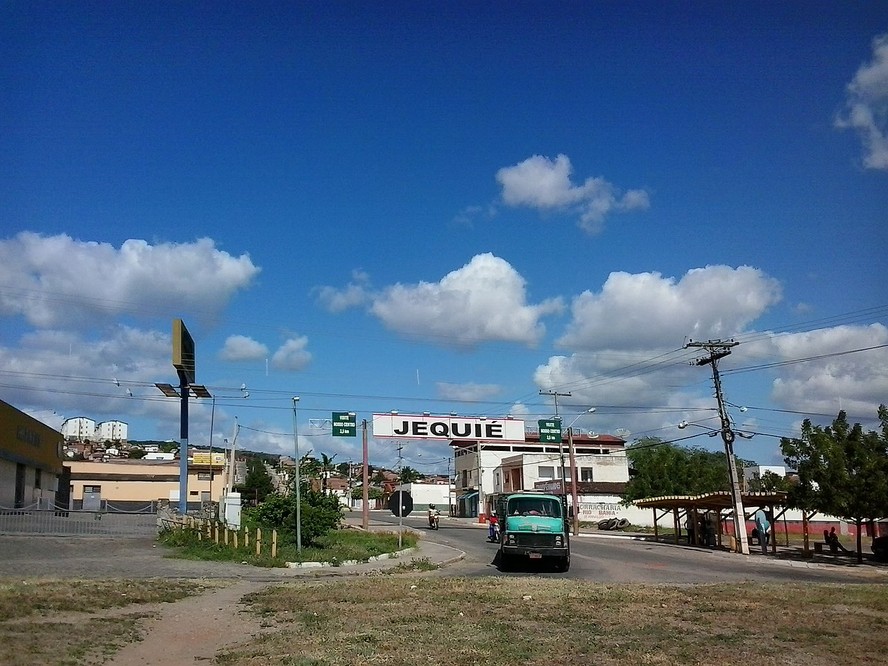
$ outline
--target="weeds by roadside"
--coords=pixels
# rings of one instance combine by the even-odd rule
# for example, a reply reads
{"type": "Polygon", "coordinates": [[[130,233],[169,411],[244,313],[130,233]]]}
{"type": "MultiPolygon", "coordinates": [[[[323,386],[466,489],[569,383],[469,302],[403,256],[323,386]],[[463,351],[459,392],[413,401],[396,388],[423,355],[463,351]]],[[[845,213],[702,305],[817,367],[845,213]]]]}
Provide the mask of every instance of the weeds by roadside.
{"type": "Polygon", "coordinates": [[[220,664],[282,663],[321,666],[368,663],[396,666],[469,663],[482,666],[517,663],[535,665],[557,663],[567,666],[642,664],[738,665],[802,663],[812,666],[832,666],[837,663],[880,664],[888,645],[884,627],[888,619],[888,598],[883,585],[763,585],[758,583],[677,586],[614,585],[568,580],[499,578],[475,579],[414,577],[340,581],[307,586],[276,586],[247,598],[253,609],[280,630],[256,639],[250,644],[218,655],[220,664]]]}
{"type": "MultiPolygon", "coordinates": [[[[176,549],[174,556],[187,559],[242,562],[261,567],[284,567],[289,562],[328,562],[334,566],[348,561],[367,562],[373,557],[399,551],[398,534],[391,532],[366,532],[348,529],[331,531],[316,540],[317,546],[305,548],[299,554],[294,544],[284,543],[278,548],[276,557],[271,557],[269,549],[264,549],[261,555],[256,555],[255,550],[248,545],[236,547],[231,543],[218,543],[205,537],[197,530],[185,527],[165,530],[158,536],[161,542],[176,549]]],[[[401,539],[403,549],[415,547],[418,541],[417,535],[405,531],[401,539]]]]}
{"type": "Polygon", "coordinates": [[[0,662],[6,666],[29,666],[36,664],[59,666],[102,663],[117,649],[140,638],[140,621],[150,616],[143,605],[161,602],[173,602],[206,589],[208,585],[200,582],[152,579],[148,580],[64,580],[0,581],[0,662]],[[112,618],[101,615],[113,609],[121,609],[112,618]]]}

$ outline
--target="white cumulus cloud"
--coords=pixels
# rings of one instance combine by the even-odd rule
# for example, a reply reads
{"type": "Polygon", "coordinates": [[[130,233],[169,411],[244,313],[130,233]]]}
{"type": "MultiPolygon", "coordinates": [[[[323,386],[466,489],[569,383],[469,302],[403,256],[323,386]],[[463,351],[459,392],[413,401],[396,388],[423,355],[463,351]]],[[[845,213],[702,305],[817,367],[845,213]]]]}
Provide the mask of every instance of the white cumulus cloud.
{"type": "Polygon", "coordinates": [[[888,34],[884,34],[873,39],[873,59],[860,67],[847,87],[847,94],[845,108],[836,119],[836,125],[841,128],[851,128],[856,130],[860,136],[865,149],[864,166],[873,169],[888,169],[888,34]]]}
{"type": "Polygon", "coordinates": [[[360,306],[368,302],[372,296],[369,287],[369,277],[364,271],[354,270],[351,282],[343,288],[337,288],[330,286],[322,286],[315,289],[319,303],[328,311],[332,313],[338,313],[350,308],[360,306]]]}
{"type": "Polygon", "coordinates": [[[443,399],[454,400],[480,401],[492,398],[500,394],[502,390],[501,386],[494,384],[462,383],[461,384],[442,382],[437,382],[436,387],[438,396],[443,399]]]}
{"type": "Polygon", "coordinates": [[[154,317],[171,309],[212,314],[221,310],[236,292],[248,287],[260,269],[245,255],[234,257],[216,248],[212,239],[202,239],[189,243],[165,243],[152,245],[143,240],[129,239],[118,248],[106,243],[76,240],[66,235],[47,236],[30,232],[22,232],[0,243],[0,316],[22,316],[31,326],[49,328],[63,324],[67,327],[89,325],[115,316],[154,317]]]}
{"type": "Polygon", "coordinates": [[[553,161],[544,156],[535,155],[515,165],[501,168],[495,176],[502,189],[502,198],[505,204],[514,207],[524,206],[540,210],[568,211],[579,215],[579,226],[589,233],[600,232],[605,217],[612,213],[648,209],[649,197],[646,191],[639,189],[623,192],[602,177],[589,177],[581,184],[574,184],[571,179],[572,166],[568,156],[560,154],[553,161]]]}
{"type": "Polygon", "coordinates": [[[312,357],[311,353],[307,351],[308,339],[305,335],[287,340],[274,354],[271,361],[273,367],[280,370],[289,371],[298,371],[304,369],[310,362],[312,357]]]}
{"type": "Polygon", "coordinates": [[[874,418],[879,404],[888,402],[888,349],[881,347],[888,344],[888,329],[880,323],[867,326],[841,326],[800,333],[771,335],[767,343],[780,361],[806,360],[781,366],[778,377],[773,381],[772,398],[785,408],[811,412],[833,413],[836,405],[858,418],[874,418]],[[853,350],[865,350],[846,353],[853,350]]]}
{"type": "Polygon", "coordinates": [[[549,299],[536,304],[527,303],[526,281],[508,262],[489,253],[476,256],[466,265],[444,276],[439,282],[408,285],[396,284],[385,289],[374,300],[370,310],[387,327],[404,335],[418,337],[444,345],[472,346],[489,341],[517,342],[531,346],[537,344],[546,332],[541,317],[563,311],[563,304],[560,298],[549,299]]]}
{"type": "Polygon", "coordinates": [[[233,362],[261,360],[268,357],[268,347],[265,345],[256,341],[249,337],[241,335],[232,335],[227,338],[219,355],[220,359],[233,362]]]}
{"type": "Polygon", "coordinates": [[[652,349],[670,345],[674,348],[680,346],[685,338],[698,339],[729,337],[739,332],[781,299],[781,288],[778,281],[751,267],[708,266],[689,271],[678,280],[655,272],[635,274],[612,272],[599,292],[586,291],[574,298],[571,308],[572,320],[558,344],[566,348],[581,350],[604,349],[652,349]]]}

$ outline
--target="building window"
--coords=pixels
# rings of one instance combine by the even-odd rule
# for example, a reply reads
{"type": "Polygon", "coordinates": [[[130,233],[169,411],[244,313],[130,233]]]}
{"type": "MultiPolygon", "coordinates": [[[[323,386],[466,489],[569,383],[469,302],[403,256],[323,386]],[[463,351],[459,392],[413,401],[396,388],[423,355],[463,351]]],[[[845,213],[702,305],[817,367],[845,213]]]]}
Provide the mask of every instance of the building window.
{"type": "Polygon", "coordinates": [[[542,480],[550,480],[555,478],[555,466],[538,466],[538,477],[542,480]]]}
{"type": "Polygon", "coordinates": [[[101,486],[91,486],[85,485],[83,489],[84,494],[85,493],[100,493],[101,491],[101,486]]]}
{"type": "Polygon", "coordinates": [[[580,482],[593,482],[593,468],[581,468],[580,473],[580,482]]]}
{"type": "Polygon", "coordinates": [[[38,468],[35,471],[35,489],[41,489],[42,479],[42,470],[38,468]]]}

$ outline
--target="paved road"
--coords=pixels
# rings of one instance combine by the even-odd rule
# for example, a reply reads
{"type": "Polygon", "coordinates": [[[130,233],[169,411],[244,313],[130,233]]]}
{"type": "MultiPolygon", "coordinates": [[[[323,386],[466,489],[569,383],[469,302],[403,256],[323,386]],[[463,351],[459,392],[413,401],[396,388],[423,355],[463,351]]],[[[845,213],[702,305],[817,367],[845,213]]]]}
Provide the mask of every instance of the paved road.
{"type": "MultiPolygon", "coordinates": [[[[839,565],[814,563],[755,555],[745,556],[732,553],[610,536],[591,534],[571,539],[571,569],[567,574],[555,573],[540,566],[529,566],[521,571],[502,573],[493,564],[497,546],[486,541],[486,529],[465,521],[441,519],[439,531],[428,530],[423,516],[411,517],[403,519],[405,525],[423,532],[424,538],[463,550],[467,554],[464,560],[448,567],[447,572],[454,575],[481,576],[489,575],[563,577],[612,583],[708,583],[753,580],[763,582],[812,582],[831,583],[876,581],[888,584],[888,567],[867,565],[859,566],[846,559],[839,565]]],[[[398,519],[380,512],[373,514],[373,523],[397,525],[398,519]]]]}
{"type": "MultiPolygon", "coordinates": [[[[486,542],[486,529],[468,522],[442,519],[438,532],[427,530],[424,517],[407,517],[404,524],[423,533],[420,551],[411,556],[449,565],[438,574],[476,577],[493,575],[563,577],[613,583],[701,583],[752,580],[764,582],[871,582],[888,583],[888,567],[857,566],[846,560],[844,567],[774,560],[760,555],[749,556],[603,536],[572,539],[572,566],[568,574],[559,574],[539,567],[503,574],[493,564],[497,545],[486,542]]],[[[272,582],[291,579],[378,573],[408,560],[404,558],[354,566],[320,569],[263,569],[236,563],[191,561],[169,557],[169,551],[147,538],[19,536],[0,536],[0,577],[25,578],[38,577],[113,578],[209,578],[272,582]]],[[[383,512],[373,512],[370,527],[388,529],[397,526],[397,519],[383,512]]]]}

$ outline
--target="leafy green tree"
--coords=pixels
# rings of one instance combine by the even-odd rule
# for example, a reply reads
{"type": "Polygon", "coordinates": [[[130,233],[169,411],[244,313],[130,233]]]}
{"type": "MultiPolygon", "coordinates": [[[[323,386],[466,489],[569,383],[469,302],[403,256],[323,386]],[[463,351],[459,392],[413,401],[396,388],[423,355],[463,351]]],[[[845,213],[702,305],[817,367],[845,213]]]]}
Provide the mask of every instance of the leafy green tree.
{"type": "Polygon", "coordinates": [[[750,492],[789,492],[791,485],[787,479],[767,469],[759,478],[754,478],[749,481],[746,489],[750,492]]]}
{"type": "MultiPolygon", "coordinates": [[[[381,499],[383,495],[383,493],[381,489],[377,487],[368,487],[368,499],[372,500],[381,499]]],[[[363,486],[359,486],[352,489],[351,495],[353,499],[363,499],[363,486]]]]}
{"type": "MultiPolygon", "coordinates": [[[[337,497],[324,494],[310,489],[307,484],[302,484],[300,490],[301,508],[300,512],[301,522],[300,529],[303,546],[315,545],[317,539],[330,531],[339,527],[342,519],[342,508],[337,497]]],[[[247,520],[259,527],[277,530],[282,539],[295,543],[296,537],[296,509],[295,492],[287,495],[272,495],[256,508],[246,510],[245,515],[247,520]]]]}
{"type": "Polygon", "coordinates": [[[670,495],[693,495],[730,489],[727,465],[724,453],[711,452],[700,448],[689,448],[663,442],[657,438],[643,438],[626,450],[633,473],[628,483],[624,503],[637,499],[670,495]]]}
{"type": "Polygon", "coordinates": [[[374,473],[372,477],[372,482],[378,485],[381,485],[385,483],[386,479],[382,469],[377,469],[374,473]]]}
{"type": "Polygon", "coordinates": [[[418,471],[408,466],[406,466],[401,469],[400,478],[400,482],[404,484],[412,483],[422,478],[422,474],[418,471]]]}
{"type": "Polygon", "coordinates": [[[320,479],[322,472],[321,463],[315,458],[307,454],[300,459],[300,477],[304,479],[320,479]]]}
{"type": "Polygon", "coordinates": [[[888,515],[888,407],[880,405],[878,414],[881,425],[881,434],[873,431],[865,432],[859,423],[850,426],[845,411],[840,411],[830,426],[823,427],[812,424],[808,418],[802,424],[801,437],[796,439],[781,438],[781,448],[786,464],[797,471],[800,481],[791,488],[789,495],[790,506],[808,511],[821,512],[851,520],[857,525],[857,561],[862,562],[862,523],[888,515]]]}
{"type": "Polygon", "coordinates": [[[335,454],[332,456],[322,453],[320,463],[320,472],[322,476],[322,490],[326,495],[328,486],[328,481],[335,468],[333,461],[336,457],[335,454]]]}
{"type": "Polygon", "coordinates": [[[258,458],[250,458],[247,463],[247,473],[243,484],[239,485],[237,489],[245,500],[254,502],[257,505],[265,501],[266,497],[274,492],[274,485],[272,479],[265,466],[262,460],[258,458]]]}

